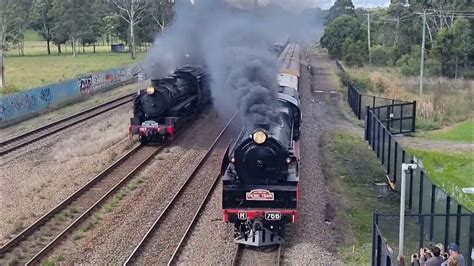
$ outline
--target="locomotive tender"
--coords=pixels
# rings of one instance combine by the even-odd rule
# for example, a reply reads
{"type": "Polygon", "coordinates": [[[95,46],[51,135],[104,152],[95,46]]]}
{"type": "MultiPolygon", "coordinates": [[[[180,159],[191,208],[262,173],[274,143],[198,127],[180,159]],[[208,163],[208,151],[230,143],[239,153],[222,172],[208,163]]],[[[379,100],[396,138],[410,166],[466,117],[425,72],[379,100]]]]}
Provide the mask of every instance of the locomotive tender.
{"type": "Polygon", "coordinates": [[[246,124],[233,146],[229,148],[223,160],[221,172],[223,183],[223,210],[224,222],[234,223],[234,236],[237,243],[255,246],[265,246],[284,243],[283,232],[285,224],[298,222],[297,204],[299,196],[299,142],[301,118],[298,84],[300,73],[300,47],[296,44],[288,44],[279,58],[280,70],[277,78],[279,83],[278,95],[277,118],[267,124],[246,124]]]}
{"type": "Polygon", "coordinates": [[[133,115],[129,129],[129,135],[138,135],[141,143],[145,144],[151,142],[161,142],[174,139],[177,131],[209,102],[211,98],[211,94],[209,86],[208,78],[203,68],[194,66],[185,66],[178,69],[168,77],[151,81],[151,86],[138,92],[133,101],[133,115]]]}

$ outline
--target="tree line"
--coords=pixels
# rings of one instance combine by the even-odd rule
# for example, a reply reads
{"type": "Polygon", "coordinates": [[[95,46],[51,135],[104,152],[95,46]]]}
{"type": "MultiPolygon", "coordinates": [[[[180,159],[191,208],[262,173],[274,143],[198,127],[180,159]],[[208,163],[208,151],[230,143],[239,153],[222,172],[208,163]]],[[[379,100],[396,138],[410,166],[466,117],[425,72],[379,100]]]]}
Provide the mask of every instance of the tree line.
{"type": "Polygon", "coordinates": [[[455,1],[434,0],[430,1],[415,1],[410,5],[403,4],[405,1],[391,1],[390,7],[371,10],[355,9],[351,0],[337,0],[330,9],[327,18],[325,32],[320,42],[323,47],[327,48],[331,57],[344,61],[349,66],[361,66],[369,64],[380,66],[394,66],[399,68],[404,75],[417,75],[420,71],[423,23],[425,26],[425,55],[424,65],[428,75],[446,76],[452,78],[462,77],[474,79],[474,6],[468,1],[459,0],[455,1]]]}
{"type": "Polygon", "coordinates": [[[157,32],[161,31],[172,21],[174,1],[168,0],[57,0],[0,0],[0,48],[3,52],[14,47],[20,49],[20,55],[24,54],[25,31],[31,29],[39,33],[45,40],[47,44],[47,53],[51,55],[52,45],[56,45],[58,55],[62,52],[60,47],[71,43],[73,55],[75,55],[78,49],[77,45],[92,45],[95,53],[95,44],[104,37],[109,45],[112,38],[123,40],[128,44],[132,58],[135,59],[137,45],[152,42],[157,32]]]}

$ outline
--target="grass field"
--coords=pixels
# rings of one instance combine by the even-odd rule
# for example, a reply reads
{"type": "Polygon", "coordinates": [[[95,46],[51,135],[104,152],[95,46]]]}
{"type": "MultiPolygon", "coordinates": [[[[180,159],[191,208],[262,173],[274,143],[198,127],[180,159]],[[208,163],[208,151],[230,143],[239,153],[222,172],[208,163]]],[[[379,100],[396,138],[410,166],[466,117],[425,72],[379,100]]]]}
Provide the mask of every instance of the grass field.
{"type": "Polygon", "coordinates": [[[423,135],[424,137],[435,140],[446,140],[459,142],[474,143],[474,120],[469,120],[448,128],[429,132],[423,135]]]}
{"type": "Polygon", "coordinates": [[[468,120],[474,113],[474,109],[472,104],[474,80],[469,80],[459,79],[457,80],[440,77],[429,77],[424,80],[424,90],[423,94],[419,94],[419,78],[414,76],[407,77],[399,73],[396,68],[384,67],[364,67],[360,68],[347,68],[350,77],[359,89],[364,93],[383,96],[388,98],[409,101],[417,101],[417,130],[429,130],[438,129],[449,126],[468,120]]]}
{"type": "Polygon", "coordinates": [[[32,32],[27,32],[25,44],[25,56],[18,56],[18,50],[13,50],[9,51],[5,60],[7,86],[4,90],[0,90],[0,93],[9,93],[21,90],[28,89],[73,78],[79,76],[133,63],[142,61],[146,53],[138,53],[138,60],[131,60],[130,54],[126,53],[110,53],[110,46],[96,46],[97,53],[92,53],[92,47],[87,47],[85,53],[82,53],[82,48],[79,48],[80,52],[76,57],[71,56],[71,46],[63,46],[63,54],[57,56],[54,44],[51,47],[52,51],[52,55],[47,55],[46,42],[41,40],[40,36],[32,32]]]}
{"type": "Polygon", "coordinates": [[[410,153],[422,159],[423,165],[432,182],[442,188],[469,210],[474,211],[474,194],[465,194],[460,190],[464,187],[474,187],[474,180],[473,176],[474,172],[474,151],[461,153],[449,153],[445,151],[432,151],[409,149],[410,153]]]}
{"type": "MultiPolygon", "coordinates": [[[[336,208],[342,220],[340,226],[344,228],[344,239],[340,249],[342,259],[346,265],[369,265],[371,253],[372,216],[375,211],[383,213],[397,213],[399,209],[399,197],[397,193],[391,192],[386,196],[378,197],[375,186],[375,182],[385,182],[385,173],[374,154],[363,140],[348,133],[336,131],[325,136],[323,143],[324,164],[325,174],[336,197],[341,205],[336,208]],[[365,160],[353,160],[349,158],[365,158],[365,160]]],[[[385,232],[391,247],[396,246],[397,231],[392,229],[393,235],[390,231],[385,232]]],[[[416,250],[416,245],[411,245],[412,241],[407,241],[407,247],[411,250],[416,250]]],[[[393,221],[396,227],[397,221],[393,221]]]]}

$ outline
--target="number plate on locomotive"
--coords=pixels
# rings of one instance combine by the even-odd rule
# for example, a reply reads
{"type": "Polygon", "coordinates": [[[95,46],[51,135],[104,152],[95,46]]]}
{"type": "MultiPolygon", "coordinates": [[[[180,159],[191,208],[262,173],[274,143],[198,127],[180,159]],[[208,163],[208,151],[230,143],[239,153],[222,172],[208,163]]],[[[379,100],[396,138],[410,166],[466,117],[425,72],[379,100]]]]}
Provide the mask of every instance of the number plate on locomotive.
{"type": "Polygon", "coordinates": [[[282,216],[280,212],[266,212],[265,215],[265,220],[270,220],[272,221],[277,220],[281,220],[282,216]]]}
{"type": "Polygon", "coordinates": [[[238,212],[238,219],[241,220],[246,220],[247,218],[247,213],[245,212],[238,212]]]}

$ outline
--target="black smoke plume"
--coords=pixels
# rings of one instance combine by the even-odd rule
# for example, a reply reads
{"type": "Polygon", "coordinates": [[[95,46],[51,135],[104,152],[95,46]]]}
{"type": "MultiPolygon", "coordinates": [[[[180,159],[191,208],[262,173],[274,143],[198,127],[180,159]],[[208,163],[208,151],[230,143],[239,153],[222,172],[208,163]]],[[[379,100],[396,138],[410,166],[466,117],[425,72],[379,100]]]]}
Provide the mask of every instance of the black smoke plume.
{"type": "Polygon", "coordinates": [[[258,124],[267,123],[272,120],[277,99],[277,93],[278,85],[276,81],[278,72],[277,56],[272,49],[272,45],[284,34],[289,33],[293,36],[298,36],[301,27],[296,16],[275,5],[269,5],[263,8],[238,9],[222,0],[197,0],[196,5],[192,5],[186,0],[175,4],[175,17],[173,23],[160,35],[156,39],[153,46],[144,62],[144,66],[151,78],[159,78],[166,75],[177,67],[188,64],[201,64],[206,65],[210,73],[212,94],[215,108],[220,112],[229,114],[237,109],[245,122],[258,124]]]}

